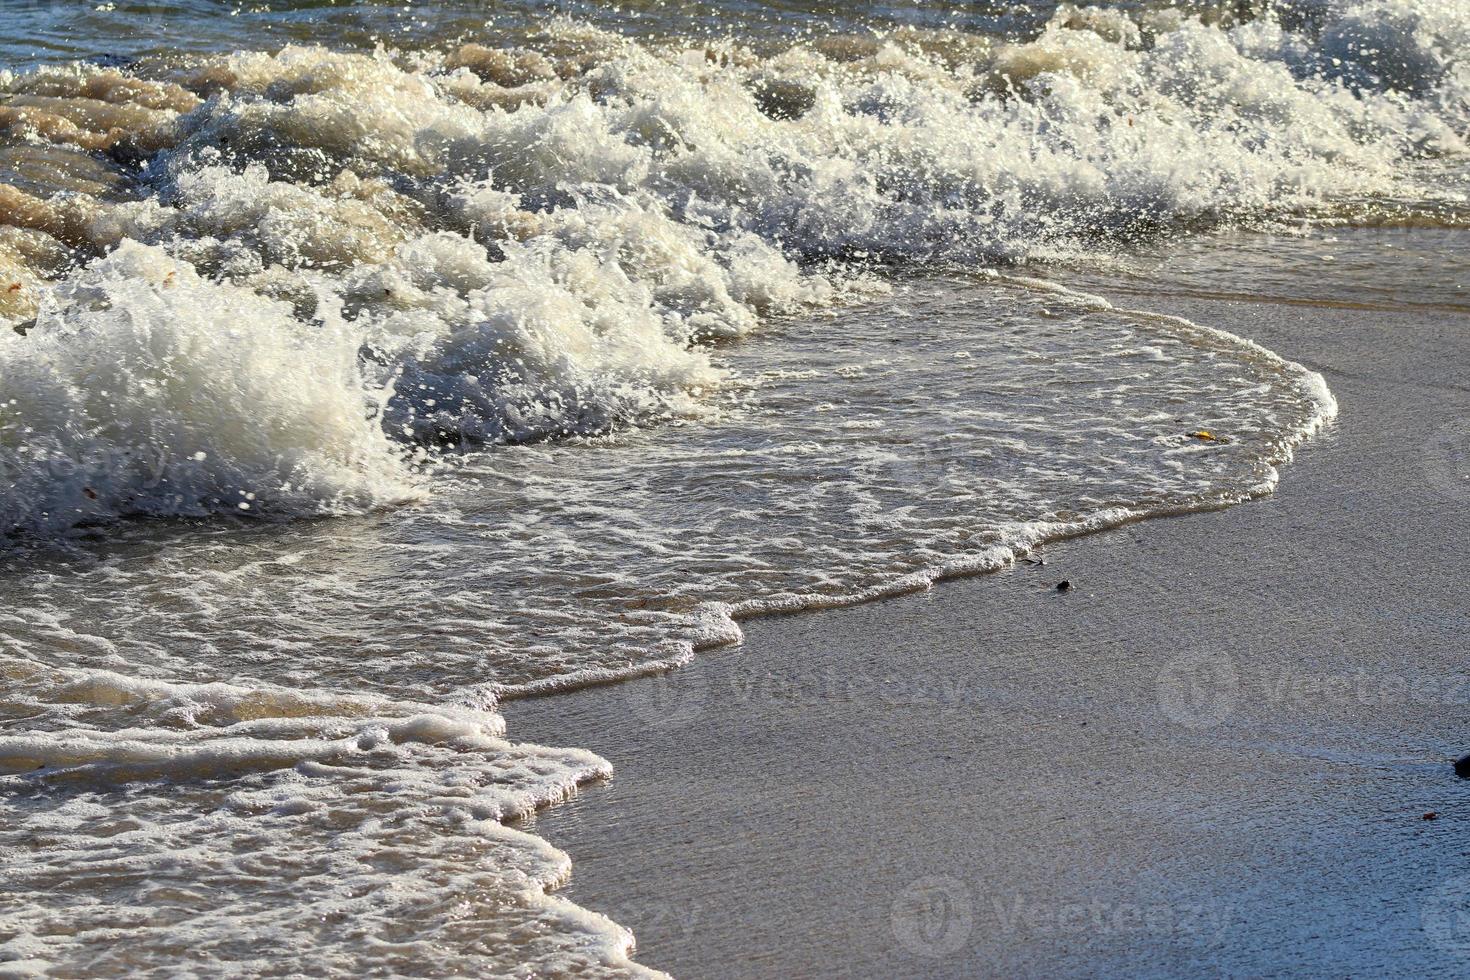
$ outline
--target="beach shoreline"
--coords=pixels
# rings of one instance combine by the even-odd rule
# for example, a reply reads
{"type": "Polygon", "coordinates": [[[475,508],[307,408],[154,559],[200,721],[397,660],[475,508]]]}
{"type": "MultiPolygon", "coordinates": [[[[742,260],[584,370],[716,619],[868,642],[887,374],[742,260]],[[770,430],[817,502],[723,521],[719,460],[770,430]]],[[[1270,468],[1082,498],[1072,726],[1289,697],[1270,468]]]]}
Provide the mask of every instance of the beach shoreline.
{"type": "MultiPolygon", "coordinates": [[[[1360,970],[1451,974],[1470,960],[1455,914],[1470,903],[1470,861],[1453,844],[1470,792],[1449,764],[1465,745],[1470,698],[1456,569],[1467,566],[1464,380],[1470,308],[1434,281],[1396,295],[1357,296],[1351,261],[1404,253],[1464,261],[1466,234],[1393,232],[1400,253],[1384,252],[1386,231],[1202,246],[1205,267],[1182,268],[1144,288],[1118,283],[1119,303],[1223,327],[1323,373],[1343,417],[1305,447],[1273,496],[1223,511],[1162,518],[1049,545],[1044,564],[949,582],[930,591],[848,609],[743,622],[745,645],[704,654],[665,677],[505,705],[510,736],[550,744],[581,744],[611,761],[612,782],[542,813],[535,832],[571,855],[572,883],[560,894],[629,926],[639,939],[636,960],[680,977],[1322,972],[1339,956],[1360,970]],[[1233,265],[1267,263],[1283,281],[1238,289],[1210,288],[1233,265]]],[[[1066,282],[1112,299],[1109,281],[1066,282]]]]}
{"type": "Polygon", "coordinates": [[[215,0],[59,1],[0,11],[0,606],[0,853],[6,860],[0,974],[584,977],[1068,976],[1325,973],[1462,975],[1470,964],[1469,858],[1457,852],[1470,691],[1464,512],[1470,497],[1466,323],[1470,323],[1470,18],[1437,0],[1042,0],[996,5],[730,0],[622,5],[270,2],[221,14],[215,0]]]}

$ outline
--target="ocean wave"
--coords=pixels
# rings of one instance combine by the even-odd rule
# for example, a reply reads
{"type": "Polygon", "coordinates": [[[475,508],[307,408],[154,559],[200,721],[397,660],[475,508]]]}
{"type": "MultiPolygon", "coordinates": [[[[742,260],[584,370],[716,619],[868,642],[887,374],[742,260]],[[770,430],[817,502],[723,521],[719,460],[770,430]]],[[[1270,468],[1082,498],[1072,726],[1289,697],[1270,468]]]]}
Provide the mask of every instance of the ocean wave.
{"type": "Polygon", "coordinates": [[[1470,18],[1458,7],[1417,0],[1285,3],[1256,18],[1197,19],[1173,9],[1061,8],[1035,37],[1015,41],[972,35],[811,38],[785,46],[633,40],[566,21],[549,25],[532,46],[359,54],[303,46],[103,69],[80,64],[0,77],[0,128],[7,135],[0,198],[0,315],[25,333],[0,342],[0,465],[10,481],[0,527],[49,531],[126,514],[328,513],[400,503],[426,491],[412,443],[535,440],[699,413],[723,377],[710,346],[748,334],[764,316],[833,304],[878,287],[874,263],[1074,260],[1180,230],[1314,213],[1374,213],[1385,202],[1444,196],[1411,162],[1463,155],[1470,112],[1470,18]],[[42,152],[52,185],[35,179],[42,152]]]}

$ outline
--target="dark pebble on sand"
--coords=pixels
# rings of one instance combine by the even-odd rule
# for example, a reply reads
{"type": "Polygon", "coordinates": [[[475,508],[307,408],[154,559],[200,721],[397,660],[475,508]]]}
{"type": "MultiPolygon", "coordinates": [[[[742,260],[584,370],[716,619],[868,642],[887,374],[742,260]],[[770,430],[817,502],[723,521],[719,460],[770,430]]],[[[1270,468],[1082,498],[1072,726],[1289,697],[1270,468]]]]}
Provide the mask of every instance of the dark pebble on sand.
{"type": "Polygon", "coordinates": [[[1061,592],[1068,592],[1071,588],[1071,584],[1069,580],[1064,580],[1056,586],[1056,591],[1061,592]]]}

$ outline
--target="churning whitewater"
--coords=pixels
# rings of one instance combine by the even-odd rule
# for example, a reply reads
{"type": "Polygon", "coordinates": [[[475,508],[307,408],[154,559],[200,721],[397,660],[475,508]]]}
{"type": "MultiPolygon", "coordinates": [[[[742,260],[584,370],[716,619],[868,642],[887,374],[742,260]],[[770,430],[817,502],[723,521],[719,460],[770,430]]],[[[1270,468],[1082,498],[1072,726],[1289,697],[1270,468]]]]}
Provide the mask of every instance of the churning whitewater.
{"type": "Polygon", "coordinates": [[[74,64],[2,79],[9,169],[78,174],[47,198],[19,181],[2,188],[1,313],[24,330],[0,351],[6,400],[0,443],[15,488],[0,508],[0,527],[46,532],[117,515],[235,511],[334,513],[402,502],[432,491],[410,444],[441,441],[523,441],[690,413],[721,378],[708,345],[749,334],[760,316],[830,305],[872,284],[859,270],[889,260],[968,262],[1076,257],[1145,235],[1333,207],[1333,201],[1415,197],[1410,161],[1463,152],[1470,79],[1452,56],[1470,40],[1454,5],[1366,3],[1302,12],[1297,32],[1266,16],[1226,30],[1169,11],[1061,10],[1038,38],[1020,44],[951,33],[814,39],[762,57],[741,43],[641,43],[567,22],[549,25],[537,48],[352,54],[302,47],[102,70],[74,64]]]}
{"type": "Polygon", "coordinates": [[[1470,102],[1470,8],[1427,0],[1327,0],[1270,5],[1058,7],[1010,31],[921,27],[711,36],[560,20],[364,47],[325,43],[195,54],[150,53],[111,67],[78,61],[0,72],[0,321],[0,599],[0,836],[13,900],[0,915],[0,964],[20,972],[388,972],[405,975],[639,973],[625,929],[548,894],[569,875],[569,859],[511,822],[611,772],[596,755],[508,742],[496,702],[671,667],[702,648],[738,640],[740,616],[856,602],[1003,565],[1042,541],[1152,515],[1231,504],[1270,490],[1293,450],[1337,411],[1321,377],[1233,335],[1066,289],[1066,275],[1222,227],[1285,228],[1311,221],[1461,223],[1470,102]]]}

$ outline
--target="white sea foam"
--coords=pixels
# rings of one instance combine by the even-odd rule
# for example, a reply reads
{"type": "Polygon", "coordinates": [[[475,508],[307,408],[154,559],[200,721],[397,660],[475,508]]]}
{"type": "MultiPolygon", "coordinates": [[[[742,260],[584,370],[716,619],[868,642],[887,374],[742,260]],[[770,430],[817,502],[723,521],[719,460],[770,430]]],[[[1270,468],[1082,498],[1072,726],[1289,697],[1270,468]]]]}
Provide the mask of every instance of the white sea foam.
{"type": "MultiPolygon", "coordinates": [[[[168,294],[149,287],[136,249],[85,276],[113,275],[114,313],[86,312],[63,276],[30,338],[5,344],[6,377],[28,376],[9,393],[5,469],[23,476],[0,518],[7,528],[55,528],[121,513],[237,511],[242,489],[268,510],[320,512],[390,503],[410,495],[399,451],[368,431],[381,425],[391,439],[520,441],[699,411],[699,396],[722,379],[701,344],[749,333],[758,315],[838,300],[854,280],[839,270],[797,269],[792,260],[875,256],[953,260],[1073,257],[1146,233],[1429,193],[1405,175],[1408,160],[1464,153],[1470,83],[1464,10],[1420,0],[1296,4],[1238,24],[1208,24],[1171,10],[1061,9],[1037,38],[1007,44],[935,38],[800,43],[760,57],[738,44],[642,44],[568,23],[552,26],[540,52],[463,47],[447,54],[347,54],[306,47],[220,56],[136,82],[113,70],[54,69],[7,79],[6,88],[38,103],[20,111],[21,129],[54,142],[156,153],[141,201],[13,199],[13,222],[85,250],[146,241],[177,259],[188,288],[168,294]],[[164,382],[178,357],[144,364],[123,356],[111,389],[124,419],[147,417],[157,433],[102,425],[79,404],[57,413],[81,344],[51,340],[56,324],[152,317],[194,324],[212,340],[183,376],[164,382]],[[165,434],[187,453],[168,461],[167,492],[140,492],[134,475],[98,472],[157,444],[165,434]],[[53,486],[19,451],[33,437],[37,454],[79,464],[53,486]],[[256,356],[248,368],[219,360],[248,329],[256,356]],[[241,290],[288,301],[308,329],[241,290]],[[235,446],[241,434],[280,433],[280,445],[235,446]],[[209,474],[185,472],[194,452],[205,452],[209,474]]],[[[43,274],[12,243],[0,256],[16,286],[2,311],[17,321],[40,307],[43,274]]]]}
{"type": "Polygon", "coordinates": [[[0,500],[0,522],[8,528],[50,530],[125,513],[183,514],[280,508],[309,512],[332,512],[413,497],[417,492],[398,451],[373,419],[388,391],[363,386],[353,334],[338,318],[307,326],[292,317],[288,306],[237,286],[207,282],[159,249],[128,243],[55,291],[56,308],[42,312],[26,336],[0,336],[0,459],[7,488],[0,500]]]}
{"type": "Polygon", "coordinates": [[[62,730],[0,737],[0,786],[1,838],[7,847],[23,842],[27,858],[7,864],[7,905],[0,957],[7,974],[193,972],[331,973],[370,959],[375,971],[418,976],[428,969],[460,975],[502,972],[510,965],[503,949],[513,944],[516,971],[566,971],[611,976],[649,975],[626,960],[632,936],[606,919],[546,894],[569,874],[567,856],[506,823],[575,793],[578,784],[610,774],[609,764],[590,753],[511,744],[500,738],[500,717],[470,710],[439,709],[335,693],[142,681],[107,671],[49,670],[7,658],[0,668],[10,685],[6,700],[69,707],[73,717],[62,730]],[[100,730],[86,727],[86,720],[122,708],[142,727],[100,730]]]}

